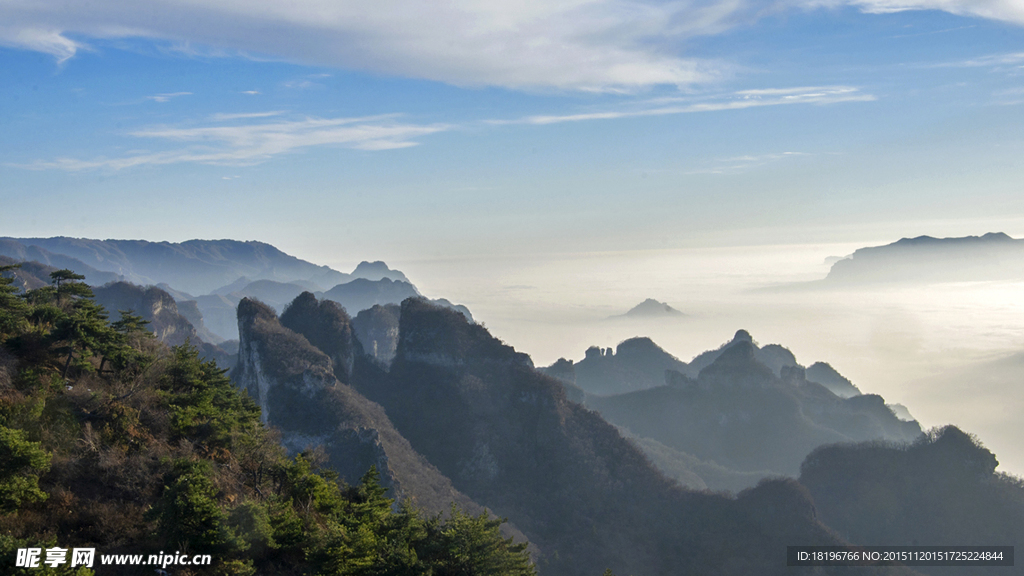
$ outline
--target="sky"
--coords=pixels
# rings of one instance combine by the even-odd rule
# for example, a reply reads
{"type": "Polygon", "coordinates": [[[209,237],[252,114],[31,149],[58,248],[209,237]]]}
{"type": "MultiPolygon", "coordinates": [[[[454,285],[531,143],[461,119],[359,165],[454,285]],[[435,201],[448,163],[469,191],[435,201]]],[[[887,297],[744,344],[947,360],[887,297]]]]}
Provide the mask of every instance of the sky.
{"type": "MultiPolygon", "coordinates": [[[[381,259],[406,272],[426,294],[465,303],[492,331],[545,364],[560,356],[581,358],[585,344],[611,345],[644,329],[683,360],[726,341],[737,328],[749,328],[757,339],[789,345],[804,363],[827,360],[865,389],[908,404],[929,425],[963,421],[1005,454],[1024,432],[1019,412],[963,411],[963,381],[932,389],[920,382],[957,367],[1024,350],[1024,318],[1019,285],[951,288],[927,293],[849,294],[780,300],[743,291],[768,283],[811,280],[828,273],[823,258],[916,235],[961,236],[997,231],[1024,238],[1024,0],[515,0],[384,1],[324,0],[155,0],[139,4],[106,0],[0,0],[0,235],[180,240],[227,238],[264,241],[298,257],[347,272],[360,261],[381,259]],[[700,320],[684,329],[611,325],[600,322],[648,297],[664,300],[700,320]]],[[[1020,383],[1004,377],[988,388],[1001,395],[1020,383]]],[[[1011,469],[1024,474],[1024,449],[1016,449],[1011,469]]],[[[1002,405],[1024,408],[1024,392],[1002,405]]]]}
{"type": "Polygon", "coordinates": [[[264,240],[309,260],[355,263],[363,259],[410,260],[469,256],[887,239],[920,234],[945,236],[990,232],[1023,233],[1024,1],[826,0],[640,2],[631,0],[391,2],[154,1],[146,3],[0,0],[0,228],[14,236],[61,235],[179,240],[223,237],[264,240]]]}

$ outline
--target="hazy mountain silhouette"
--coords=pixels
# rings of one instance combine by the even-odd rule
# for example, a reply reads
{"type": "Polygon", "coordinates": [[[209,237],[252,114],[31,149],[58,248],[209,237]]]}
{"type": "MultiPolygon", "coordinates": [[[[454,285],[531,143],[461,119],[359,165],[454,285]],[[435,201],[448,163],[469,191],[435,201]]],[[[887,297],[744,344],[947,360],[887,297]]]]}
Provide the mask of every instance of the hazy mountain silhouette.
{"type": "MultiPolygon", "coordinates": [[[[16,262],[34,262],[53,267],[54,270],[61,269],[69,269],[85,277],[85,282],[94,286],[124,279],[121,275],[107,271],[103,271],[87,264],[80,259],[47,250],[36,245],[25,245],[14,239],[6,238],[0,238],[0,256],[11,258],[16,262]]],[[[47,285],[50,279],[46,278],[47,285]]]]}
{"type": "MultiPolygon", "coordinates": [[[[700,355],[682,370],[667,370],[668,382],[660,386],[613,396],[587,395],[586,402],[614,424],[625,427],[638,436],[652,439],[697,461],[717,464],[726,472],[743,473],[747,482],[753,479],[745,473],[769,471],[776,474],[796,475],[799,465],[810,451],[824,444],[875,439],[912,440],[922,432],[917,423],[899,420],[877,395],[865,395],[843,398],[821,384],[809,380],[790,352],[777,344],[758,348],[748,332],[740,330],[732,341],[718,349],[700,355]],[[687,376],[698,365],[703,365],[696,377],[687,376]],[[777,372],[764,361],[775,363],[777,372]]],[[[685,457],[672,465],[667,464],[670,454],[652,455],[665,469],[682,468],[701,475],[685,457]]],[[[710,478],[703,479],[707,486],[718,489],[735,487],[737,478],[722,476],[726,481],[721,484],[710,478]]],[[[816,370],[838,377],[836,372],[820,367],[816,370]]]]}
{"type": "Polygon", "coordinates": [[[390,269],[383,261],[375,261],[373,262],[361,261],[350,275],[354,278],[364,278],[370,280],[380,280],[386,278],[395,281],[410,282],[408,278],[400,271],[390,269]]]}
{"type": "Polygon", "coordinates": [[[972,236],[957,238],[935,238],[927,236],[904,238],[888,245],[858,249],[848,258],[834,262],[824,284],[906,282],[939,282],[1020,279],[1024,278],[1024,240],[1014,239],[1003,233],[988,233],[982,236],[972,236]]]}
{"type": "MultiPolygon", "coordinates": [[[[811,453],[801,467],[800,482],[810,490],[821,519],[855,544],[901,546],[952,543],[959,545],[1017,546],[1024,538],[1024,481],[994,472],[997,459],[973,437],[951,425],[931,432],[910,444],[869,443],[823,447],[811,453]]],[[[1020,573],[1020,568],[968,568],[916,567],[918,571],[931,574],[987,574],[992,570],[1020,573]]]]}
{"type": "Polygon", "coordinates": [[[347,280],[346,276],[325,266],[319,266],[286,254],[266,243],[252,241],[244,242],[233,240],[194,240],[178,243],[137,240],[100,240],[60,237],[50,238],[5,238],[0,240],[11,240],[26,247],[37,246],[52,253],[73,257],[98,270],[117,274],[132,282],[145,285],[165,282],[176,289],[193,294],[205,294],[245,276],[254,279],[268,279],[281,281],[308,280],[320,285],[331,285],[347,280]]]}
{"type": "Polygon", "coordinates": [[[555,376],[572,383],[587,394],[608,395],[645,389],[665,385],[666,370],[688,371],[688,365],[657,346],[651,339],[638,337],[621,342],[616,350],[591,347],[586,350],[584,359],[577,363],[561,358],[556,364],[559,368],[552,370],[555,366],[544,370],[555,376]]]}

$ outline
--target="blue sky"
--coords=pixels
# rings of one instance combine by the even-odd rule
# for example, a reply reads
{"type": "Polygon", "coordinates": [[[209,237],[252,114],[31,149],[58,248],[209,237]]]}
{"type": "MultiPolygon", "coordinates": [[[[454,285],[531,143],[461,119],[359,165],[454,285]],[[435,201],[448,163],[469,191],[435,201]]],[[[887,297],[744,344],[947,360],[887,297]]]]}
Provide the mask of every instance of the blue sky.
{"type": "Polygon", "coordinates": [[[370,258],[413,260],[448,256],[647,249],[770,243],[867,241],[919,234],[960,235],[1000,230],[1024,236],[1024,1],[890,0],[679,1],[577,0],[570,2],[291,2],[151,2],[136,6],[104,0],[89,3],[0,0],[0,227],[4,235],[118,237],[172,240],[226,237],[267,241],[307,259],[334,264],[370,258]]]}

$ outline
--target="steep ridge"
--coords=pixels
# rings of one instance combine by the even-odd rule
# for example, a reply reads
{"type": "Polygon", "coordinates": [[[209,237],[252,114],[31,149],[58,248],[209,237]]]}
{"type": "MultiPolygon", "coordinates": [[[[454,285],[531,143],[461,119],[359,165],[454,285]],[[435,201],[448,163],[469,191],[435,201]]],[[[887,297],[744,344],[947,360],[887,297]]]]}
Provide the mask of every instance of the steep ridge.
{"type": "Polygon", "coordinates": [[[814,508],[804,489],[794,481],[768,481],[736,497],[684,491],[653,469],[642,453],[595,413],[567,399],[559,382],[534,370],[529,358],[491,336],[483,326],[471,324],[459,313],[412,298],[402,303],[398,350],[387,377],[371,383],[354,379],[354,386],[384,407],[400,432],[460,490],[514,522],[540,549],[539,565],[542,573],[564,575],[600,574],[607,567],[620,574],[787,574],[780,552],[788,544],[834,544],[840,541],[814,517],[814,508]]]}
{"type": "MultiPolygon", "coordinates": [[[[254,399],[261,409],[264,421],[280,428],[284,445],[294,452],[323,445],[329,459],[328,465],[346,481],[355,484],[371,465],[377,466],[383,482],[396,498],[409,500],[433,513],[445,512],[453,501],[472,513],[481,513],[482,508],[452,486],[451,482],[414,450],[394,427],[382,408],[336,378],[331,357],[311,344],[307,338],[283,326],[271,308],[255,300],[243,298],[238,307],[239,332],[241,337],[237,366],[231,378],[254,399]]],[[[307,298],[300,302],[292,321],[298,325],[309,318],[303,315],[322,308],[307,298]]],[[[320,337],[332,325],[330,317],[320,325],[312,324],[311,334],[321,329],[320,337]]],[[[328,303],[323,309],[332,312],[328,303]]]]}
{"type": "Polygon", "coordinates": [[[285,327],[306,337],[312,345],[327,355],[331,360],[334,374],[341,383],[349,383],[353,371],[355,359],[362,354],[362,348],[354,334],[351,319],[340,305],[330,300],[317,301],[316,297],[310,292],[304,292],[295,298],[280,317],[280,323],[285,327]]]}

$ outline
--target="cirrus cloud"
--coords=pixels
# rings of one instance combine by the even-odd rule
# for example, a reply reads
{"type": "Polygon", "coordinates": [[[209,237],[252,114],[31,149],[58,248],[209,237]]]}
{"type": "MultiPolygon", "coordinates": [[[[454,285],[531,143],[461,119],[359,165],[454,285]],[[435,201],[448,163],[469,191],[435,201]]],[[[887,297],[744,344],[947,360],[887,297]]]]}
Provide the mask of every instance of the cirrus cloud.
{"type": "MultiPolygon", "coordinates": [[[[51,170],[78,171],[96,169],[118,170],[147,165],[162,165],[188,163],[239,166],[254,165],[279,155],[306,148],[329,145],[372,151],[405,148],[418,145],[415,138],[448,130],[449,126],[441,124],[421,125],[397,122],[395,114],[355,118],[310,118],[263,123],[226,125],[220,124],[197,126],[158,126],[131,131],[129,136],[178,144],[173,149],[157,152],[141,152],[122,157],[89,159],[61,158],[24,164],[18,167],[34,170],[51,170]]],[[[213,116],[215,122],[276,116],[278,112],[247,114],[225,114],[213,116]]]]}

